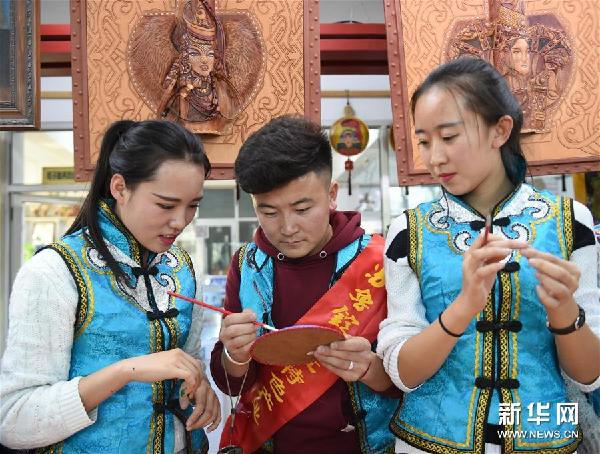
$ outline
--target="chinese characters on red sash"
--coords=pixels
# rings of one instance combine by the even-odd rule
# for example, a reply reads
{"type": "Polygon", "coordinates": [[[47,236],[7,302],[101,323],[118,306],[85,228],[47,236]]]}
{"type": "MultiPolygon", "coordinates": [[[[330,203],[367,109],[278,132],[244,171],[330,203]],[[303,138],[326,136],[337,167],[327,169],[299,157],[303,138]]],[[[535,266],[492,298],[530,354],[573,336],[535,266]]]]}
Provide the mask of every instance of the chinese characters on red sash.
{"type": "MultiPolygon", "coordinates": [[[[260,365],[256,381],[248,391],[244,392],[237,408],[233,436],[231,437],[228,430],[224,430],[221,440],[221,447],[230,444],[235,444],[243,448],[244,453],[253,453],[281,427],[313,403],[339,378],[315,361],[304,365],[272,366],[260,365]]],[[[296,325],[317,325],[337,328],[345,334],[364,337],[372,343],[376,339],[380,322],[385,318],[387,311],[383,264],[384,238],[374,235],[364,249],[327,293],[298,321],[296,325]]],[[[228,419],[226,427],[231,423],[228,419]]]]}

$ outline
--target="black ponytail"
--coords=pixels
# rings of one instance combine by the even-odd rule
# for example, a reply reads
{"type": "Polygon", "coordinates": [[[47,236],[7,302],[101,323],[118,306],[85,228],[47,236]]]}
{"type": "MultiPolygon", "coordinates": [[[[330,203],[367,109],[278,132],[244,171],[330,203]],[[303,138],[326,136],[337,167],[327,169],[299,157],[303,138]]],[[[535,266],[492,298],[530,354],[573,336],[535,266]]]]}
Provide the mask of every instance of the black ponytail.
{"type": "Polygon", "coordinates": [[[205,176],[208,176],[211,166],[198,137],[177,123],[160,120],[150,120],[138,122],[129,120],[115,121],[106,131],[101,144],[100,151],[91,183],[90,189],[79,214],[64,235],[68,235],[86,228],[86,237],[102,257],[117,278],[124,278],[125,274],[108,249],[100,231],[97,215],[99,204],[104,199],[111,198],[110,187],[111,178],[115,174],[121,174],[128,188],[132,190],[139,184],[153,179],[159,167],[167,160],[176,160],[189,161],[204,168],[205,176]]]}

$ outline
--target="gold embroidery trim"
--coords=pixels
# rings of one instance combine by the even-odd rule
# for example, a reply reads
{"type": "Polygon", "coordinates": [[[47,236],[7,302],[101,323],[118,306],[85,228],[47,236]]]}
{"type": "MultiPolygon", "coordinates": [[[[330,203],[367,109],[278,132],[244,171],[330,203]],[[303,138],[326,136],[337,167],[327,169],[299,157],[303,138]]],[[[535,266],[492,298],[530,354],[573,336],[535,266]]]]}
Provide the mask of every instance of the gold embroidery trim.
{"type": "MultiPolygon", "coordinates": [[[[153,411],[150,420],[150,430],[148,438],[147,451],[148,454],[162,454],[163,448],[163,441],[165,426],[165,419],[164,412],[158,413],[153,411]]],[[[155,352],[162,351],[163,337],[163,333],[161,324],[159,320],[152,320],[149,324],[149,352],[155,352]]],[[[163,382],[152,382],[152,402],[157,403],[164,403],[164,386],[163,382]]]]}
{"type": "Polygon", "coordinates": [[[37,454],[62,454],[63,450],[64,442],[58,442],[60,443],[53,444],[53,445],[42,448],[35,449],[34,453],[37,454]]]}
{"type": "MultiPolygon", "coordinates": [[[[499,321],[506,321],[510,320],[511,307],[512,301],[512,287],[510,274],[506,272],[500,272],[500,300],[499,321]]],[[[498,375],[500,379],[516,378],[516,376],[510,377],[509,372],[510,357],[509,352],[509,330],[501,330],[498,332],[499,340],[499,350],[498,354],[500,363],[500,368],[498,375]]],[[[500,388],[500,402],[507,403],[513,403],[513,397],[510,389],[504,388],[500,388]]],[[[512,440],[506,437],[503,441],[505,452],[512,452],[512,440]]],[[[507,428],[512,428],[512,426],[507,426],[507,428]]]]}
{"type": "MultiPolygon", "coordinates": [[[[149,454],[163,454],[163,439],[165,427],[165,417],[164,412],[158,413],[153,411],[152,416],[150,419],[150,430],[146,452],[149,454]]],[[[153,402],[164,402],[164,386],[162,382],[154,382],[152,385],[153,402]]]]}
{"type": "Polygon", "coordinates": [[[193,264],[189,255],[186,251],[177,246],[173,245],[169,251],[168,251],[176,257],[178,262],[177,267],[173,268],[173,272],[176,273],[183,269],[184,265],[187,265],[188,268],[193,277],[195,283],[195,272],[193,264]]]}
{"type": "Polygon", "coordinates": [[[410,209],[412,210],[407,210],[408,236],[409,243],[408,248],[408,258],[409,264],[411,268],[415,273],[420,280],[421,273],[417,262],[417,258],[419,246],[419,233],[417,230],[417,217],[416,210],[410,209]]]}
{"type": "Polygon", "coordinates": [[[95,304],[91,281],[88,275],[76,254],[66,243],[60,241],[49,246],[59,253],[69,268],[77,286],[79,299],[76,317],[74,339],[78,338],[90,324],[93,317],[95,304]]]}
{"type": "Polygon", "coordinates": [[[238,258],[238,269],[241,271],[243,265],[243,261],[245,257],[248,245],[248,243],[244,243],[246,244],[242,245],[239,251],[238,258]]]}
{"type": "MultiPolygon", "coordinates": [[[[356,422],[356,429],[358,433],[358,437],[360,445],[360,449],[361,453],[368,453],[368,447],[365,442],[367,436],[366,431],[365,423],[363,418],[362,418],[356,422]]],[[[358,384],[354,385],[354,383],[347,383],[347,384],[354,415],[359,414],[360,410],[359,406],[358,389],[358,384]]]]}
{"type": "MultiPolygon", "coordinates": [[[[178,325],[176,319],[170,318],[166,318],[164,319],[169,331],[169,343],[168,350],[174,349],[178,347],[178,336],[179,332],[178,325]]],[[[191,314],[190,316],[190,326],[191,324],[191,314]]]]}
{"type": "Polygon", "coordinates": [[[571,199],[566,197],[561,197],[563,218],[563,228],[566,247],[567,256],[563,258],[567,259],[570,257],[573,251],[574,238],[573,221],[573,203],[571,199]]]}
{"type": "Polygon", "coordinates": [[[115,227],[124,235],[128,242],[131,249],[131,257],[136,263],[141,264],[141,253],[140,246],[138,242],[132,235],[129,231],[121,221],[114,213],[109,205],[105,201],[101,200],[99,204],[99,207],[115,227]]]}

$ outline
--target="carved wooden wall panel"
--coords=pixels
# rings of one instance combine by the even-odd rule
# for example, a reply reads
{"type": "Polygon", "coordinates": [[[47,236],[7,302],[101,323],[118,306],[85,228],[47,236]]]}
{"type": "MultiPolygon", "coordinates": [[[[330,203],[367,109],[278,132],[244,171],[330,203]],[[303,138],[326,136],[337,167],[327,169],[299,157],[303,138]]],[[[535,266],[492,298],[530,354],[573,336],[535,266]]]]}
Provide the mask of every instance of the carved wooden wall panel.
{"type": "MultiPolygon", "coordinates": [[[[73,59],[74,127],[76,145],[76,166],[78,179],[88,179],[95,162],[103,132],[110,123],[118,119],[132,119],[139,120],[158,117],[155,111],[156,100],[142,99],[139,76],[132,78],[133,71],[128,66],[128,41],[144,17],[155,16],[173,17],[179,5],[178,0],[86,0],[71,0],[74,54],[73,59]]],[[[288,113],[304,114],[316,121],[320,121],[318,39],[318,6],[316,1],[288,0],[216,0],[216,14],[243,14],[255,26],[264,43],[264,53],[254,62],[260,82],[252,90],[250,102],[221,135],[201,134],[214,170],[211,178],[232,178],[232,166],[240,146],[246,138],[273,117],[288,113]]],[[[186,124],[189,129],[204,132],[198,129],[186,124]]]]}
{"type": "MultiPolygon", "coordinates": [[[[523,4],[531,34],[540,33],[539,23],[545,23],[560,31],[566,47],[572,54],[572,63],[567,62],[561,72],[557,72],[561,86],[555,101],[544,106],[541,126],[529,128],[537,133],[522,135],[522,142],[533,175],[578,172],[600,169],[600,50],[598,38],[600,23],[600,4],[594,0],[524,0],[523,4]]],[[[394,129],[400,183],[404,185],[431,182],[416,148],[408,106],[409,100],[416,87],[434,67],[456,56],[457,33],[465,31],[465,24],[471,26],[472,37],[476,36],[490,20],[490,4],[517,5],[521,0],[500,1],[496,0],[385,0],[386,24],[388,31],[388,51],[394,120],[394,129]]],[[[541,63],[532,74],[540,79],[546,74],[541,63]]]]}
{"type": "Polygon", "coordinates": [[[40,125],[40,41],[39,37],[40,21],[40,0],[22,0],[18,1],[0,1],[0,130],[16,130],[39,129],[40,125]]]}

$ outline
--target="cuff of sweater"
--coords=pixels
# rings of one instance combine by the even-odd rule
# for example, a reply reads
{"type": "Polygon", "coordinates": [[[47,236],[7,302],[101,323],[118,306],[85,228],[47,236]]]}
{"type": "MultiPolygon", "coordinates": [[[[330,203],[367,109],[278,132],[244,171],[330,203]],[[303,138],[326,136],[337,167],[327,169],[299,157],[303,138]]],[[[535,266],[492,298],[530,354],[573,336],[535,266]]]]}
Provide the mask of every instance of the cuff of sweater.
{"type": "Polygon", "coordinates": [[[78,387],[81,377],[76,377],[66,383],[64,397],[60,402],[61,409],[60,413],[68,433],[75,433],[89,426],[95,422],[97,418],[97,407],[87,413],[80,396],[78,387]]]}
{"type": "Polygon", "coordinates": [[[563,375],[569,380],[575,384],[577,388],[583,392],[588,393],[595,391],[595,390],[600,388],[600,376],[596,378],[597,379],[593,382],[589,384],[584,384],[577,381],[573,379],[569,376],[563,371],[563,375]]]}
{"type": "Polygon", "coordinates": [[[399,375],[398,364],[398,359],[399,353],[406,340],[404,340],[393,348],[386,355],[384,359],[384,367],[391,379],[394,384],[405,393],[409,393],[419,388],[422,385],[412,388],[407,387],[402,381],[399,375]]]}

